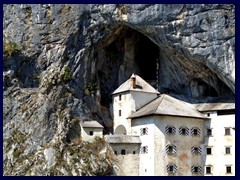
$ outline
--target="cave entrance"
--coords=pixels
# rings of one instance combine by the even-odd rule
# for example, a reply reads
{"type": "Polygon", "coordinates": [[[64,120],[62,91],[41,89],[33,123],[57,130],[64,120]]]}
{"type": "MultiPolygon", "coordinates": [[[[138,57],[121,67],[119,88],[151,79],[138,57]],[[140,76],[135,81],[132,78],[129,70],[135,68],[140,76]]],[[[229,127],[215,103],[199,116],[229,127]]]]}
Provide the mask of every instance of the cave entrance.
{"type": "Polygon", "coordinates": [[[159,59],[159,47],[151,41],[148,37],[137,31],[129,27],[125,26],[121,26],[110,34],[101,44],[98,48],[98,52],[96,54],[97,62],[98,82],[100,82],[101,94],[101,105],[105,106],[109,106],[108,102],[111,101],[111,93],[120,85],[124,82],[134,73],[140,76],[154,87],[156,87],[156,60],[159,59]]]}
{"type": "Polygon", "coordinates": [[[140,33],[136,32],[138,37],[138,41],[136,42],[135,49],[135,60],[139,68],[139,74],[144,80],[151,81],[156,81],[156,69],[157,65],[156,64],[159,57],[159,47],[152,42],[149,38],[140,33]]]}

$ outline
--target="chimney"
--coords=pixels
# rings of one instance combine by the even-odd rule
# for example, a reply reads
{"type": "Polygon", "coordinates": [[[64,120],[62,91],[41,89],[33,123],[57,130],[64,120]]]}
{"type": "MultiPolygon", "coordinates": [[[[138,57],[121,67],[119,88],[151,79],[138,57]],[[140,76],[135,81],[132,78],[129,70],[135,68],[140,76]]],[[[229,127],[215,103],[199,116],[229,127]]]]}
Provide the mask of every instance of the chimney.
{"type": "Polygon", "coordinates": [[[131,77],[131,86],[134,88],[136,88],[136,77],[134,73],[133,73],[131,77]]]}

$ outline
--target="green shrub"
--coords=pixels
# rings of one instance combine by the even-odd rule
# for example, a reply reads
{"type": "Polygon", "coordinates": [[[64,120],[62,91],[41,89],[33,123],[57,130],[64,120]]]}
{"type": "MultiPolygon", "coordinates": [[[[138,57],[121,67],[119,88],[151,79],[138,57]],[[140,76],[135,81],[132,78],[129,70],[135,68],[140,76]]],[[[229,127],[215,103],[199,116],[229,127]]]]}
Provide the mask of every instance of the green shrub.
{"type": "Polygon", "coordinates": [[[16,42],[9,41],[8,44],[5,40],[4,42],[4,46],[3,44],[4,48],[3,46],[4,52],[4,54],[10,56],[14,53],[16,53],[20,51],[20,46],[15,43],[16,42]]]}
{"type": "Polygon", "coordinates": [[[63,79],[64,81],[68,81],[72,79],[72,76],[73,74],[68,66],[65,66],[64,68],[64,72],[63,79]]]}
{"type": "Polygon", "coordinates": [[[85,88],[84,93],[86,95],[95,94],[98,88],[97,85],[97,83],[91,82],[89,82],[85,88]]]}

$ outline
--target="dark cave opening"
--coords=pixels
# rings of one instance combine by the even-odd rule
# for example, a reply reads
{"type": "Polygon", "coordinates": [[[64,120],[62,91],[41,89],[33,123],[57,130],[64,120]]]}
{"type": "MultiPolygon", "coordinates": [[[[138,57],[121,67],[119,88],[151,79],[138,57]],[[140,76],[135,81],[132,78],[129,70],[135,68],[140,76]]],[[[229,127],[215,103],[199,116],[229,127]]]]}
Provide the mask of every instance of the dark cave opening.
{"type": "Polygon", "coordinates": [[[139,38],[137,43],[136,41],[135,52],[135,60],[138,65],[140,70],[140,74],[139,74],[143,79],[148,80],[156,80],[156,66],[157,60],[159,57],[159,47],[152,42],[151,41],[149,38],[139,33],[138,34],[139,38]]]}

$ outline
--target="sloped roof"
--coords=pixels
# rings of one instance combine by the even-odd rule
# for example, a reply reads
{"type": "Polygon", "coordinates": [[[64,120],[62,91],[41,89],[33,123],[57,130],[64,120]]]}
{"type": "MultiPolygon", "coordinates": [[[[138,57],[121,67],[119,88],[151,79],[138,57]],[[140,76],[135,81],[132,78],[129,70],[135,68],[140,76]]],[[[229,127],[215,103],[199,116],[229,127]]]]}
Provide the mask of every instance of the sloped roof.
{"type": "Polygon", "coordinates": [[[129,135],[123,135],[117,134],[115,135],[105,135],[105,138],[108,143],[114,143],[119,144],[117,143],[133,144],[133,143],[140,144],[141,142],[140,138],[139,136],[129,135]]]}
{"type": "Polygon", "coordinates": [[[83,121],[80,123],[83,128],[103,128],[103,126],[96,121],[83,121]]]}
{"type": "Polygon", "coordinates": [[[130,116],[129,118],[133,118],[132,119],[144,116],[153,115],[167,115],[174,116],[191,117],[198,118],[207,119],[207,117],[197,111],[193,105],[177,99],[165,94],[162,94],[157,98],[141,108],[130,116]]]}
{"type": "Polygon", "coordinates": [[[144,80],[139,76],[135,74],[131,74],[133,75],[126,81],[117,88],[112,94],[116,94],[127,91],[138,91],[142,92],[155,93],[160,94],[159,92],[144,80]],[[131,83],[131,78],[134,77],[136,78],[136,87],[134,88],[131,83]]]}
{"type": "Polygon", "coordinates": [[[231,110],[235,109],[235,102],[228,100],[230,101],[224,101],[205,103],[200,103],[194,104],[195,108],[199,111],[211,111],[226,110],[231,110]]]}

